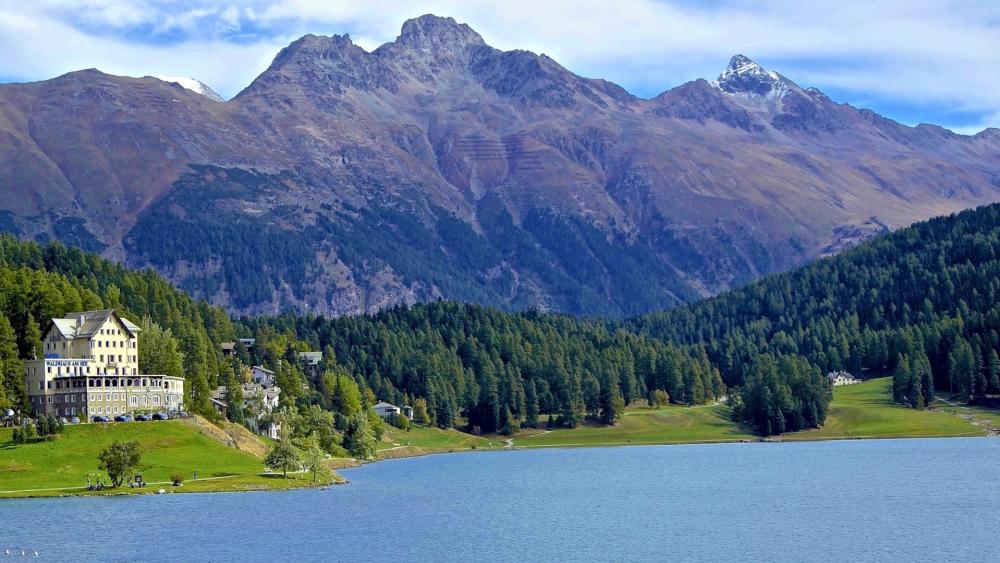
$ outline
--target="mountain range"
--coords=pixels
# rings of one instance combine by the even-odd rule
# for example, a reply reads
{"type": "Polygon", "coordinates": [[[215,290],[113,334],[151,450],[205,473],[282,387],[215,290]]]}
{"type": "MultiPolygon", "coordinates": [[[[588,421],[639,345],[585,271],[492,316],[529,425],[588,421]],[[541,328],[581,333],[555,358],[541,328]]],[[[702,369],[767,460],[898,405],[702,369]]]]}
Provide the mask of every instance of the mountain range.
{"type": "Polygon", "coordinates": [[[230,101],[200,93],[197,81],[113,76],[90,69],[35,83],[0,85],[0,230],[41,241],[59,240],[137,267],[153,266],[189,292],[237,313],[271,313],[293,308],[333,315],[375,311],[391,305],[446,298],[516,309],[528,308],[617,317],[670,307],[781,271],[912,222],[1000,199],[1000,129],[965,137],[933,125],[906,126],[864,109],[841,104],[737,54],[716,80],[695,80],[645,100],[610,82],[577,76],[543,54],[493,49],[472,29],[449,18],[428,15],[405,22],[398,38],[368,53],[345,36],[304,36],[282,50],[267,70],[230,101]]]}

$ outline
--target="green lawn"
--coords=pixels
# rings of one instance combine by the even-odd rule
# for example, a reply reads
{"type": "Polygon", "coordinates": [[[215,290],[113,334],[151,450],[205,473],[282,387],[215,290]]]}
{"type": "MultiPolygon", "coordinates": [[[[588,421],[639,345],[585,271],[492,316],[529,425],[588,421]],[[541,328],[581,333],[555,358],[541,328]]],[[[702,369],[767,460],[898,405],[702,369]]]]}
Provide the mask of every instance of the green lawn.
{"type": "Polygon", "coordinates": [[[558,429],[546,432],[539,430],[526,430],[514,437],[514,446],[521,447],[645,444],[662,444],[736,441],[756,438],[730,421],[728,408],[718,405],[691,407],[671,405],[655,409],[640,407],[627,409],[625,414],[614,427],[586,424],[573,429],[558,429]]]}
{"type": "Polygon", "coordinates": [[[385,458],[417,455],[429,453],[477,449],[487,449],[491,447],[503,447],[503,439],[478,437],[452,429],[444,430],[434,427],[426,427],[413,424],[408,432],[385,424],[383,437],[378,445],[379,457],[385,458]]]}
{"type": "MultiPolygon", "coordinates": [[[[0,496],[29,496],[75,494],[80,490],[23,491],[27,489],[50,489],[85,486],[88,474],[101,475],[105,483],[108,477],[97,469],[99,452],[113,441],[137,440],[143,448],[143,477],[149,483],[168,481],[171,474],[180,473],[186,479],[182,491],[204,491],[284,488],[308,485],[307,481],[296,479],[279,479],[262,475],[263,465],[260,459],[226,445],[200,431],[190,421],[163,421],[159,422],[71,425],[54,441],[42,441],[16,446],[10,441],[11,429],[0,430],[0,496]],[[194,470],[198,472],[200,481],[191,481],[194,470]]],[[[157,490],[161,485],[151,486],[146,490],[157,490]]],[[[112,492],[132,491],[126,487],[112,492]]]]}
{"type": "Polygon", "coordinates": [[[783,440],[803,440],[841,438],[885,438],[908,437],[964,436],[981,436],[985,434],[983,430],[972,425],[953,413],[940,410],[916,410],[897,405],[892,402],[890,392],[891,378],[879,378],[855,385],[836,387],[826,422],[823,428],[782,435],[783,440]]]}
{"type": "MultiPolygon", "coordinates": [[[[514,446],[520,447],[695,443],[733,441],[758,438],[730,420],[728,408],[719,405],[694,407],[672,405],[657,409],[632,406],[614,427],[586,424],[574,429],[557,429],[549,432],[527,429],[514,437],[514,446]]],[[[880,378],[856,385],[836,387],[824,428],[781,435],[781,440],[807,440],[861,438],[927,437],[945,436],[983,436],[985,431],[956,415],[955,409],[927,410],[922,411],[906,408],[892,403],[889,392],[890,378],[880,378]]],[[[978,415],[1000,423],[1000,412],[976,409],[978,415]]]]}

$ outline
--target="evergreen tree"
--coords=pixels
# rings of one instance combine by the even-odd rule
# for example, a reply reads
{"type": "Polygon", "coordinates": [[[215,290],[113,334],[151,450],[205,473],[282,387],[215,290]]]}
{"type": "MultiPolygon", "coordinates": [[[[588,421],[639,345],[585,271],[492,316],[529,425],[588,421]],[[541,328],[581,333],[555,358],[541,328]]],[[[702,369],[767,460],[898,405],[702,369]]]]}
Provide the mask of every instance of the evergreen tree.
{"type": "Polygon", "coordinates": [[[8,408],[12,407],[28,412],[30,405],[28,401],[24,370],[23,365],[19,357],[14,333],[8,318],[0,313],[0,385],[0,408],[8,408]]]}
{"type": "Polygon", "coordinates": [[[369,418],[365,413],[357,413],[350,417],[344,436],[344,441],[343,446],[347,450],[354,456],[359,459],[369,459],[375,456],[376,452],[377,439],[374,431],[371,426],[369,418]]]}

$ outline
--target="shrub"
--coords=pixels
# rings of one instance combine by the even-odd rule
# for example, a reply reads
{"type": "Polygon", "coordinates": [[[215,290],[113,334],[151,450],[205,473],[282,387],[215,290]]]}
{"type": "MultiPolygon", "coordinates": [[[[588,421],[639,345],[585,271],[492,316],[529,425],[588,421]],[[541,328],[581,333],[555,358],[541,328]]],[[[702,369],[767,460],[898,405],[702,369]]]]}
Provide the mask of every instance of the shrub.
{"type": "Polygon", "coordinates": [[[395,413],[389,420],[390,424],[397,428],[408,431],[410,428],[410,420],[405,416],[399,413],[395,413]]]}

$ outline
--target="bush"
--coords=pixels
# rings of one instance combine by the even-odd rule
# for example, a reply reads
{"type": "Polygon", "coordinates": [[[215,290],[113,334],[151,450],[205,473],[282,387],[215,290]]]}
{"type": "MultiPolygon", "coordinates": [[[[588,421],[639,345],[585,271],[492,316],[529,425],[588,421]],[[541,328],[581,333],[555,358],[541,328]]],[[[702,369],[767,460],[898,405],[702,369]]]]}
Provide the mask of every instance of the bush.
{"type": "Polygon", "coordinates": [[[172,473],[169,478],[173,486],[181,486],[185,477],[181,473],[172,473]]]}
{"type": "Polygon", "coordinates": [[[399,413],[395,413],[389,420],[390,424],[397,428],[408,431],[410,428],[410,420],[405,416],[399,413]]]}
{"type": "Polygon", "coordinates": [[[12,434],[12,441],[16,444],[25,444],[33,440],[36,435],[35,430],[35,426],[31,424],[28,420],[24,420],[20,427],[15,428],[12,434]]]}
{"type": "Polygon", "coordinates": [[[65,428],[65,422],[60,417],[54,416],[40,416],[36,422],[35,426],[37,430],[37,435],[50,440],[54,438],[55,435],[63,432],[65,428]]]}

